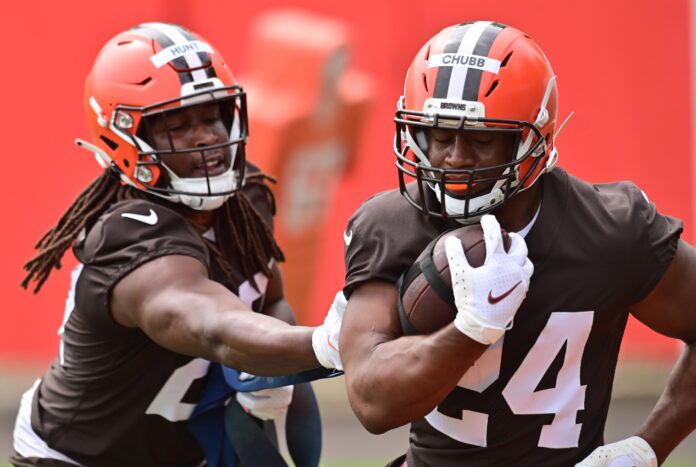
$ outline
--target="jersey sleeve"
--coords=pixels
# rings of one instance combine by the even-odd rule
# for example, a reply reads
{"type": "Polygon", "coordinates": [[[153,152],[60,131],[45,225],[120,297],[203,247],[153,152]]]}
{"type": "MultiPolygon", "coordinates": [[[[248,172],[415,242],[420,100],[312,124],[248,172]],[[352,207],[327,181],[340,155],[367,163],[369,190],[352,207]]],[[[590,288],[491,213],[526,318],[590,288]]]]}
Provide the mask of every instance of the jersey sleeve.
{"type": "Polygon", "coordinates": [[[170,255],[183,255],[193,257],[209,268],[209,256],[207,248],[193,226],[179,214],[161,205],[145,200],[129,200],[116,204],[100,217],[82,241],[77,242],[74,249],[76,257],[84,266],[76,290],[78,304],[89,304],[89,308],[101,311],[89,314],[94,323],[109,326],[113,325],[110,312],[110,300],[113,289],[118,282],[129,273],[144,264],[157,258],[170,255]]]}
{"type": "Polygon", "coordinates": [[[403,197],[396,191],[389,191],[374,196],[361,205],[349,221],[344,234],[346,276],[344,288],[344,293],[348,298],[358,284],[370,281],[383,281],[395,283],[403,272],[409,268],[431,239],[439,233],[417,210],[406,204],[403,197]]]}
{"type": "Polygon", "coordinates": [[[628,278],[633,285],[632,289],[633,293],[629,298],[629,304],[637,303],[644,299],[657,284],[669,266],[676,252],[683,225],[681,220],[659,213],[655,206],[637,186],[629,183],[628,196],[632,199],[630,220],[635,229],[634,242],[631,257],[632,264],[628,271],[628,278]]]}

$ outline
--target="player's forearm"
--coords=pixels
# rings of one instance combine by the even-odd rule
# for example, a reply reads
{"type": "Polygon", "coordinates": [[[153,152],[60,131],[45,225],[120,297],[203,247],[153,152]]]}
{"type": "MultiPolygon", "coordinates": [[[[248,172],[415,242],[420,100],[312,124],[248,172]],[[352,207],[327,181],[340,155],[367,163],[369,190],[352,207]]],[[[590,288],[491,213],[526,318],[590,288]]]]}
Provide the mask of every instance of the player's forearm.
{"type": "Polygon", "coordinates": [[[260,376],[287,374],[317,367],[319,364],[312,349],[311,338],[313,328],[293,326],[274,318],[253,312],[241,302],[229,301],[221,303],[198,297],[194,300],[183,300],[178,306],[162,306],[159,311],[151,313],[149,319],[141,323],[141,327],[153,340],[170,350],[219,362],[236,369],[260,376]]]}
{"type": "Polygon", "coordinates": [[[260,376],[286,374],[318,367],[318,362],[312,349],[311,340],[313,328],[292,326],[278,319],[254,312],[243,301],[219,284],[205,279],[183,286],[173,284],[148,297],[138,305],[140,310],[138,326],[160,345],[177,352],[219,362],[236,369],[260,376]]]}
{"type": "Polygon", "coordinates": [[[469,339],[451,325],[429,336],[418,336],[404,337],[379,344],[372,349],[368,358],[355,358],[354,365],[344,361],[349,400],[356,415],[369,432],[381,433],[416,420],[433,410],[455,386],[465,372],[480,356],[487,347],[469,339]]]}
{"type": "Polygon", "coordinates": [[[696,385],[696,345],[692,344],[686,347],[681,357],[675,366],[671,374],[666,388],[655,407],[638,434],[648,442],[655,452],[659,463],[663,462],[675,447],[696,428],[696,385]]]}
{"type": "Polygon", "coordinates": [[[205,334],[210,346],[214,349],[216,360],[228,366],[257,375],[266,376],[291,373],[316,368],[319,364],[312,349],[311,340],[313,328],[289,325],[277,319],[255,313],[237,313],[227,318],[224,325],[211,329],[205,334]]]}

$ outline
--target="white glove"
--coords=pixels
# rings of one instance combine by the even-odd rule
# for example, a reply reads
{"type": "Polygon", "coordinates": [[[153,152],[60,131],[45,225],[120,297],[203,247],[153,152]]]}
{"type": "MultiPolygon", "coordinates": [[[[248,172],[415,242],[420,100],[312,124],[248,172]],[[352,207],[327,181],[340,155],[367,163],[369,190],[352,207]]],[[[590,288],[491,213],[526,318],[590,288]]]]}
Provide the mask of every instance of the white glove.
{"type": "Polygon", "coordinates": [[[593,451],[590,455],[579,463],[574,467],[658,467],[656,456],[650,445],[643,438],[634,436],[624,440],[599,447],[593,451]]]}
{"type": "MultiPolygon", "coordinates": [[[[245,411],[258,418],[264,420],[270,420],[278,418],[287,412],[293,394],[294,386],[284,386],[282,387],[265,389],[251,392],[236,392],[236,399],[245,411]]],[[[241,372],[239,379],[242,381],[254,378],[256,376],[241,372]]]]}
{"type": "Polygon", "coordinates": [[[467,260],[460,240],[452,235],[445,239],[445,247],[451,275],[455,304],[458,311],[454,321],[455,326],[463,333],[482,344],[492,344],[499,340],[507,329],[511,329],[513,318],[526,295],[534,268],[527,256],[527,248],[523,238],[515,233],[509,233],[511,244],[508,252],[505,252],[500,227],[494,216],[485,214],[480,221],[483,231],[486,250],[486,257],[483,265],[475,268],[470,266],[467,260]]]}
{"type": "Polygon", "coordinates": [[[335,368],[339,370],[343,369],[339,353],[339,336],[347,301],[342,291],[338,291],[322,325],[317,327],[313,332],[312,339],[312,343],[313,349],[320,364],[326,368],[335,368]]]}

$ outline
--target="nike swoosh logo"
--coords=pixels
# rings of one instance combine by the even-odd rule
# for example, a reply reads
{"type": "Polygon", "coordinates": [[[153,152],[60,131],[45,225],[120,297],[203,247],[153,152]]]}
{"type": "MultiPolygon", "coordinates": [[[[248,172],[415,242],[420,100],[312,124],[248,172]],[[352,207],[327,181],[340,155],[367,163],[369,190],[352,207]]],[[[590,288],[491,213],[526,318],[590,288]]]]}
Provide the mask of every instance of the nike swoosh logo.
{"type": "Polygon", "coordinates": [[[488,298],[488,302],[491,304],[495,304],[506,298],[508,295],[512,293],[517,286],[521,284],[521,281],[517,283],[511,288],[509,290],[498,296],[493,296],[492,291],[493,290],[489,291],[488,298]]]}
{"type": "Polygon", "coordinates": [[[155,225],[158,221],[158,217],[154,210],[150,209],[148,215],[137,214],[133,213],[122,213],[121,216],[125,218],[129,218],[138,221],[142,222],[149,225],[155,225]]]}
{"type": "Polygon", "coordinates": [[[343,236],[346,246],[349,246],[352,240],[353,235],[353,231],[351,230],[349,231],[344,231],[343,236]]]}

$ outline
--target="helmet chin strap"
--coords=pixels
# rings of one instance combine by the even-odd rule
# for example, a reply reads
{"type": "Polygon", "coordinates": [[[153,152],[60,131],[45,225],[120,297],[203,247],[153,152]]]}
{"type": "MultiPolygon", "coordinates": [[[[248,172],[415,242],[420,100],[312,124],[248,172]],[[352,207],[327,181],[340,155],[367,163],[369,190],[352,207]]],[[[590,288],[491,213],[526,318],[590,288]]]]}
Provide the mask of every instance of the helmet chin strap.
{"type": "MultiPolygon", "coordinates": [[[[479,211],[487,207],[501,204],[504,199],[504,195],[501,188],[503,181],[498,181],[488,193],[469,199],[469,204],[468,208],[469,215],[465,218],[457,218],[456,221],[463,224],[473,224],[479,221],[483,214],[475,214],[479,211]]],[[[439,186],[434,184],[429,184],[431,188],[435,193],[439,202],[445,204],[445,211],[450,215],[462,215],[465,211],[466,201],[461,199],[450,196],[446,193],[442,193],[439,186]]]]}
{"type": "Polygon", "coordinates": [[[201,177],[183,178],[179,177],[163,163],[161,165],[166,171],[170,179],[170,184],[173,189],[180,192],[193,193],[191,194],[182,194],[174,195],[178,201],[195,210],[202,211],[217,209],[233,194],[210,195],[207,193],[221,193],[234,191],[237,187],[237,182],[233,168],[233,164],[223,173],[219,175],[210,177],[201,177]]]}

